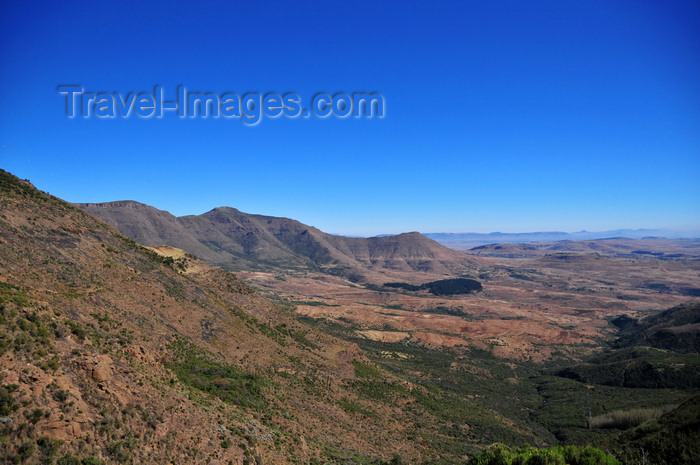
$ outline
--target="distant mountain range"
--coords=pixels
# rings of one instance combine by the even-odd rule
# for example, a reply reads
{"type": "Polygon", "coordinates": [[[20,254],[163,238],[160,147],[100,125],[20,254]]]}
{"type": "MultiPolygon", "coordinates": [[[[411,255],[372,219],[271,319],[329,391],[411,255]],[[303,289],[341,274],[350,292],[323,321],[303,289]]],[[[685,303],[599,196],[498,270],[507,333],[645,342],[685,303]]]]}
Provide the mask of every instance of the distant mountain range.
{"type": "MultiPolygon", "coordinates": [[[[332,235],[292,219],[245,213],[230,207],[219,207],[203,214],[177,217],[166,211],[135,201],[117,201],[113,202],[76,204],[79,208],[102,219],[135,241],[148,246],[168,245],[182,249],[213,265],[233,270],[307,269],[360,278],[366,270],[383,270],[420,271],[441,274],[461,274],[475,264],[475,255],[523,255],[523,250],[503,251],[503,247],[531,247],[517,244],[548,243],[547,250],[573,250],[571,241],[590,241],[599,239],[622,238],[637,239],[659,237],[673,238],[693,236],[693,233],[654,229],[622,229],[598,232],[581,231],[572,233],[557,232],[503,233],[436,233],[422,234],[415,232],[366,238],[332,235]],[[468,255],[464,251],[492,244],[507,244],[503,246],[495,246],[500,250],[476,250],[468,255]]],[[[595,244],[596,251],[605,245],[595,244]]]]}
{"type": "Polygon", "coordinates": [[[374,238],[353,238],[328,234],[292,219],[250,214],[228,207],[216,208],[204,214],[176,217],[168,212],[134,201],[119,201],[115,202],[75,204],[81,209],[102,219],[135,241],[148,246],[167,245],[183,249],[209,263],[229,270],[282,268],[323,270],[348,276],[365,269],[388,269],[448,274],[460,271],[471,259],[462,252],[448,248],[416,232],[374,238]]]}
{"type": "Polygon", "coordinates": [[[695,238],[700,237],[700,231],[678,231],[659,229],[618,229],[613,230],[593,232],[589,231],[582,231],[569,233],[553,231],[549,232],[505,233],[498,232],[486,233],[424,233],[425,236],[451,248],[463,250],[467,250],[478,246],[490,244],[514,244],[534,242],[579,241],[618,238],[622,237],[632,239],[638,239],[654,237],[675,238],[695,238]]]}

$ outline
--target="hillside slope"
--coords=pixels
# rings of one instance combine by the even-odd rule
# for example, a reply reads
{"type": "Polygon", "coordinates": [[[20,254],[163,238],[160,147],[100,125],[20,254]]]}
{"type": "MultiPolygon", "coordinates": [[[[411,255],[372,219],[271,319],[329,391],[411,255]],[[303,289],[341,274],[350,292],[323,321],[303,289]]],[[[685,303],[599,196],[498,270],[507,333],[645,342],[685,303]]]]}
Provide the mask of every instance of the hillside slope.
{"type": "Polygon", "coordinates": [[[625,323],[622,329],[623,333],[615,343],[615,347],[647,346],[682,353],[700,353],[700,302],[690,302],[636,321],[630,318],[621,320],[625,323]]]}
{"type": "Polygon", "coordinates": [[[700,387],[700,302],[689,302],[639,320],[625,316],[614,319],[612,323],[622,328],[619,338],[611,343],[612,349],[592,357],[584,363],[572,365],[560,371],[560,375],[583,382],[630,388],[641,388],[652,389],[669,388],[692,389],[700,387]]]}
{"type": "Polygon", "coordinates": [[[700,396],[695,396],[656,420],[647,422],[640,426],[621,434],[616,443],[611,445],[616,451],[625,463],[644,463],[664,465],[690,463],[695,464],[700,463],[700,402],[700,396]]]}

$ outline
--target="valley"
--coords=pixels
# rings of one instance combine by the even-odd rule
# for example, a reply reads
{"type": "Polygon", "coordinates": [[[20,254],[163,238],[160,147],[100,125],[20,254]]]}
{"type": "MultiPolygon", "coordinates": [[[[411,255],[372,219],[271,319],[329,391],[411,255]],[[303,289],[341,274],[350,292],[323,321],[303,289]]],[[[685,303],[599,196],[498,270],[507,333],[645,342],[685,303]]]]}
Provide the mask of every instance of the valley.
{"type": "Polygon", "coordinates": [[[699,456],[700,334],[700,240],[651,238],[488,245],[464,251],[450,249],[418,233],[365,239],[333,236],[293,220],[246,214],[230,208],[219,208],[200,216],[179,218],[138,202],[71,205],[3,171],[0,175],[0,450],[8,463],[105,464],[127,463],[278,464],[463,464],[495,442],[513,446],[595,445],[626,463],[691,463],[699,456]],[[666,461],[665,457],[684,457],[683,461],[666,461]]]}
{"type": "MultiPolygon", "coordinates": [[[[583,246],[575,243],[569,251],[538,252],[539,256],[518,258],[490,257],[469,275],[483,283],[483,291],[460,295],[436,296],[424,291],[415,292],[382,286],[390,282],[422,283],[437,278],[435,274],[394,270],[383,270],[369,275],[367,282],[359,283],[326,274],[296,271],[260,272],[238,272],[251,285],[294,303],[297,313],[308,317],[350,322],[366,330],[363,334],[368,337],[423,341],[434,346],[474,346],[481,349],[492,347],[495,354],[508,358],[531,358],[536,361],[550,359],[555,351],[572,354],[572,349],[584,354],[588,347],[597,347],[597,340],[611,335],[610,319],[620,315],[642,316],[649,312],[664,309],[692,300],[700,269],[700,242],[682,242],[672,251],[682,254],[682,258],[667,260],[646,256],[638,257],[618,256],[616,250],[606,253],[574,250],[583,246]]],[[[616,241],[628,248],[637,241],[616,241]]]]}

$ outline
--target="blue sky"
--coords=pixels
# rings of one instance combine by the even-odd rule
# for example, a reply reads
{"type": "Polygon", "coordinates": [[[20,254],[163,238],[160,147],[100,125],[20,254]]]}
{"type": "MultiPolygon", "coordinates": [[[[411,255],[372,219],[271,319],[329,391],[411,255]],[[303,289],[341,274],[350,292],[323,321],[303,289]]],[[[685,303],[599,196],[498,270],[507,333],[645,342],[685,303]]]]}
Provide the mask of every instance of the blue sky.
{"type": "Polygon", "coordinates": [[[640,1],[281,2],[64,2],[3,1],[0,11],[0,105],[0,166],[73,203],[134,199],[180,215],[199,214],[224,204],[252,213],[291,217],[329,232],[356,235],[404,232],[467,232],[650,228],[700,228],[700,2],[640,1]],[[64,97],[56,91],[60,84],[77,84],[92,92],[151,92],[154,85],[162,86],[167,97],[173,97],[179,84],[194,92],[297,92],[306,102],[317,92],[381,91],[387,103],[384,119],[265,119],[253,128],[233,119],[126,118],[66,118],[64,97]]]}

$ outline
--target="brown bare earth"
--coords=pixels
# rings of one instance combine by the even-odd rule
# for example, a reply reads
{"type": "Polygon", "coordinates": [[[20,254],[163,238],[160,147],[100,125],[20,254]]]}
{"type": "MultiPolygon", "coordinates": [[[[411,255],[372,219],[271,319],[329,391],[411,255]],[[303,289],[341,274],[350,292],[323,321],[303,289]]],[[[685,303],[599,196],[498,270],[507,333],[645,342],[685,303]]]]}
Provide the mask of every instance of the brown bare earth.
{"type": "MultiPolygon", "coordinates": [[[[430,345],[450,347],[461,345],[491,346],[500,357],[540,360],[549,359],[553,352],[570,353],[573,346],[579,354],[585,354],[587,346],[594,347],[596,338],[609,336],[610,330],[609,319],[623,314],[637,316],[692,300],[689,290],[700,287],[700,242],[659,240],[659,249],[676,256],[671,258],[646,255],[621,257],[619,251],[639,248],[653,248],[655,240],[620,240],[606,244],[607,253],[591,251],[592,244],[568,244],[566,252],[551,252],[538,248],[532,255],[520,258],[492,257],[484,258],[477,273],[484,289],[479,293],[455,296],[434,296],[425,291],[414,292],[387,288],[375,289],[337,277],[308,272],[265,273],[239,272],[248,283],[294,302],[298,313],[309,317],[339,321],[347,320],[366,329],[362,335],[377,340],[396,339],[395,331],[400,331],[406,338],[430,345]],[[326,305],[303,305],[306,301],[321,302],[326,305]]],[[[397,281],[417,284],[445,277],[434,274],[386,270],[369,276],[373,285],[397,281]]],[[[483,249],[473,252],[482,256],[483,249]]]]}
{"type": "Polygon", "coordinates": [[[467,252],[449,250],[417,233],[366,239],[331,236],[292,220],[259,217],[224,208],[184,220],[130,201],[117,206],[139,234],[152,234],[146,248],[101,220],[0,170],[0,455],[7,463],[116,464],[226,464],[361,463],[462,464],[492,442],[543,445],[600,441],[609,433],[582,428],[583,392],[592,394],[595,409],[641,408],[657,402],[676,405],[697,393],[698,305],[660,312],[697,298],[700,282],[700,242],[654,239],[541,244],[529,247],[481,248],[467,252]],[[656,346],[640,375],[622,381],[642,384],[622,388],[578,360],[598,353],[619,334],[610,321],[622,315],[638,318],[655,314],[659,320],[616,319],[642,329],[626,334],[628,343],[651,340],[656,346]],[[483,289],[467,294],[435,295],[432,288],[411,287],[458,276],[478,281],[483,289]],[[158,234],[176,231],[208,255],[206,244],[225,245],[206,262],[158,234]],[[233,266],[233,258],[238,265],[255,265],[233,274],[213,264],[233,266]],[[665,349],[682,346],[678,356],[665,349]],[[555,370],[567,366],[569,378],[555,370]],[[672,355],[666,366],[657,360],[672,355]]]}
{"type": "Polygon", "coordinates": [[[168,213],[137,202],[111,202],[99,204],[78,204],[85,210],[99,216],[133,238],[149,245],[169,244],[234,270],[250,284],[295,304],[297,314],[317,319],[347,322],[372,331],[370,339],[393,340],[392,330],[409,333],[408,339],[433,346],[461,346],[491,347],[499,356],[540,361],[548,359],[555,352],[584,354],[595,339],[608,336],[609,319],[622,314],[641,316],[644,312],[665,309],[692,299],[700,290],[700,240],[651,238],[545,242],[483,245],[468,251],[451,250],[417,233],[364,239],[330,235],[290,219],[247,214],[231,208],[220,207],[202,215],[176,218],[168,213]],[[386,282],[402,282],[415,285],[456,276],[469,276],[483,283],[482,293],[437,298],[426,291],[414,292],[381,287],[386,282]]]}

